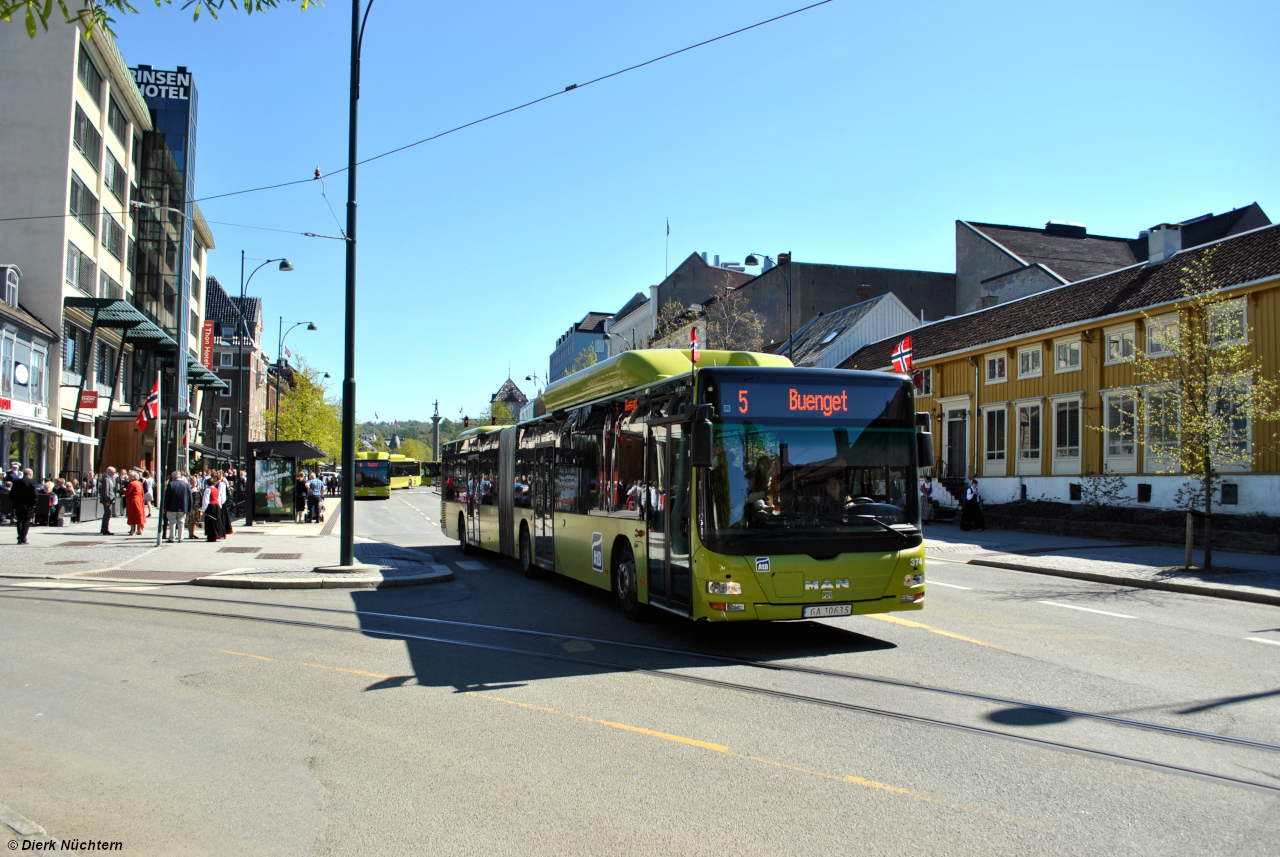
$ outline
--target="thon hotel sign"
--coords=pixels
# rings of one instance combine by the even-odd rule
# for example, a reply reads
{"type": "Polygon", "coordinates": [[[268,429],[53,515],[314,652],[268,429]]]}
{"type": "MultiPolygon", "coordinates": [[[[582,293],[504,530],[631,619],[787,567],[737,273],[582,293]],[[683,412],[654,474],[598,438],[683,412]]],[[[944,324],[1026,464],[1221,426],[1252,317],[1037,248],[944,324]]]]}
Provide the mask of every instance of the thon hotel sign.
{"type": "Polygon", "coordinates": [[[177,71],[158,71],[146,66],[140,66],[131,70],[138,87],[144,97],[183,100],[189,100],[191,81],[191,75],[183,66],[177,71]]]}

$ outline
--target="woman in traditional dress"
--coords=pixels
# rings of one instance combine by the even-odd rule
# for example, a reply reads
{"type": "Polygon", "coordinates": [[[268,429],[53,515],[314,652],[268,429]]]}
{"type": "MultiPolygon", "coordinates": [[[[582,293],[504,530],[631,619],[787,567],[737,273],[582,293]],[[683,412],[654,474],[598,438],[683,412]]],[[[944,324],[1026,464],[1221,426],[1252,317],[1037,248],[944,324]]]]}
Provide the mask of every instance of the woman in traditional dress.
{"type": "Polygon", "coordinates": [[[145,509],[145,488],[143,482],[131,475],[125,488],[124,495],[127,518],[130,529],[129,535],[142,535],[146,520],[145,509]]]}

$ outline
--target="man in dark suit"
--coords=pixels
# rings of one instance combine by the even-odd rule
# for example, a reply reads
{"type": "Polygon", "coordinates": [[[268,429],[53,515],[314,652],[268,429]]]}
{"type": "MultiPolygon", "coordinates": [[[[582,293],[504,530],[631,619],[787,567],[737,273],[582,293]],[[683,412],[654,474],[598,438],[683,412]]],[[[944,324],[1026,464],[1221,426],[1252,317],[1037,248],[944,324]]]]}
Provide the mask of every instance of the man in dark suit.
{"type": "Polygon", "coordinates": [[[37,500],[36,486],[33,478],[33,471],[27,468],[20,479],[13,480],[10,496],[16,518],[17,528],[17,544],[28,544],[27,537],[30,526],[31,516],[35,508],[37,500]]]}
{"type": "Polygon", "coordinates": [[[171,543],[175,541],[180,542],[186,516],[191,509],[192,499],[190,487],[177,471],[174,471],[164,493],[163,500],[163,508],[169,530],[167,541],[171,543]]]}
{"type": "Polygon", "coordinates": [[[116,471],[115,467],[108,467],[105,473],[101,474],[98,481],[98,495],[103,511],[100,535],[113,535],[110,530],[110,521],[112,517],[113,506],[117,496],[116,471]]]}

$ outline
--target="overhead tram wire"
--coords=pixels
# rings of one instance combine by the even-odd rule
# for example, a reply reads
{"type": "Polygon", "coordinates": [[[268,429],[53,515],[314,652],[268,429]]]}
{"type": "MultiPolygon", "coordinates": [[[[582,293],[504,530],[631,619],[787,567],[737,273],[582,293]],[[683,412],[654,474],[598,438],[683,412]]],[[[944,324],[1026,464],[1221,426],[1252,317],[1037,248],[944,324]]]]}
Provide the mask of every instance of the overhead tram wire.
{"type": "MultiPolygon", "coordinates": [[[[830,3],[835,0],[820,0],[814,3],[696,43],[590,80],[580,84],[572,84],[560,90],[512,107],[454,127],[419,140],[358,161],[357,166],[373,162],[492,120],[536,105],[549,100],[645,67],[679,55],[805,12],[830,3]]],[[[193,201],[200,202],[305,184],[344,173],[348,168],[343,167],[318,176],[203,197],[193,201]]]]}

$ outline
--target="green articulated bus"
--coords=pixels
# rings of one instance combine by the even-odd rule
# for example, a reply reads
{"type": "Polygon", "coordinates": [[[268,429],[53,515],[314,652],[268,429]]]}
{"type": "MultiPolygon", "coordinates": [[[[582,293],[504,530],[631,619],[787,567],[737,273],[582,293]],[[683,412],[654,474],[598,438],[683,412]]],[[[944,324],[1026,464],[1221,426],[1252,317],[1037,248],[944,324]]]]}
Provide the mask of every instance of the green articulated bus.
{"type": "Polygon", "coordinates": [[[543,400],[547,413],[515,426],[475,428],[441,450],[442,530],[469,551],[483,549],[518,558],[526,575],[561,574],[613,592],[626,616],[637,618],[649,606],[698,620],[783,620],[923,609],[925,551],[919,509],[918,470],[933,460],[932,437],[914,411],[914,386],[904,375],[850,370],[796,369],[783,356],[705,350],[696,366],[686,350],[642,350],[623,353],[549,385],[543,400]]]}
{"type": "Polygon", "coordinates": [[[356,452],[355,457],[354,492],[356,499],[363,498],[389,499],[391,494],[390,454],[385,452],[356,452]]]}
{"type": "Polygon", "coordinates": [[[421,482],[421,463],[402,455],[392,453],[389,457],[389,470],[390,488],[396,489],[417,487],[421,482]]]}

